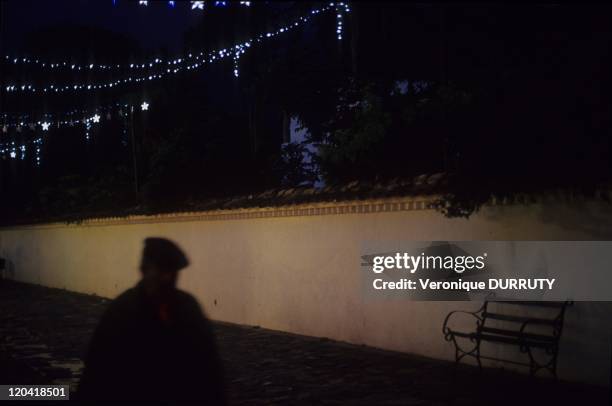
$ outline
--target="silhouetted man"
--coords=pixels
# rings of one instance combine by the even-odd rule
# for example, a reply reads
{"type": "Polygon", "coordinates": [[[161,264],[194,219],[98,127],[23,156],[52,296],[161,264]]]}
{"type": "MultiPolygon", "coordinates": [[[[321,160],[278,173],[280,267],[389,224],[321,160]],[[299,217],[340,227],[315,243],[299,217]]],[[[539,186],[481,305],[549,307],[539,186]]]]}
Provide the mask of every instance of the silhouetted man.
{"type": "Polygon", "coordinates": [[[225,403],[221,368],[211,327],[194,297],[176,288],[178,272],[189,264],[185,255],[176,244],[164,238],[146,238],[141,265],[142,279],[136,286],[123,293],[110,304],[93,336],[85,364],[85,368],[76,398],[87,400],[139,400],[196,401],[200,404],[220,405],[225,403]]]}

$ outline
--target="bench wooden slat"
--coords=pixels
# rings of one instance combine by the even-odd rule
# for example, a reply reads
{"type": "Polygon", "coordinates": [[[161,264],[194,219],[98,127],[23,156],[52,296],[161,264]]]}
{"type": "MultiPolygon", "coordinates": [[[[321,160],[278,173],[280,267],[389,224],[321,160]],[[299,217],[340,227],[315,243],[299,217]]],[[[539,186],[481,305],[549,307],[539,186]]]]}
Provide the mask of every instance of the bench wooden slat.
{"type": "Polygon", "coordinates": [[[545,348],[556,342],[555,338],[541,335],[525,333],[521,336],[519,332],[515,332],[508,330],[495,329],[491,328],[487,328],[486,334],[475,332],[468,333],[459,331],[451,330],[453,336],[472,339],[479,339],[487,341],[495,341],[518,345],[522,343],[527,344],[533,347],[545,348]],[[500,334],[496,331],[502,331],[509,334],[500,334]]]}
{"type": "Polygon", "coordinates": [[[556,321],[555,319],[534,318],[526,316],[520,316],[503,314],[487,312],[483,312],[483,318],[488,318],[498,320],[514,322],[523,323],[527,321],[534,324],[554,325],[556,321]]]}
{"type": "Polygon", "coordinates": [[[553,308],[562,308],[567,304],[564,302],[557,302],[535,301],[523,301],[501,300],[496,300],[489,303],[497,303],[510,304],[522,306],[546,307],[553,308]]]}
{"type": "Polygon", "coordinates": [[[480,330],[481,332],[494,334],[504,336],[516,337],[517,338],[521,337],[530,340],[548,342],[555,342],[555,337],[551,335],[547,335],[531,333],[527,333],[514,330],[508,330],[496,328],[488,327],[481,327],[480,330]]]}
{"type": "Polygon", "coordinates": [[[525,344],[533,348],[546,348],[550,347],[552,343],[547,342],[526,340],[522,340],[518,338],[504,336],[484,334],[480,334],[479,338],[484,341],[497,342],[506,344],[517,345],[525,344]]]}

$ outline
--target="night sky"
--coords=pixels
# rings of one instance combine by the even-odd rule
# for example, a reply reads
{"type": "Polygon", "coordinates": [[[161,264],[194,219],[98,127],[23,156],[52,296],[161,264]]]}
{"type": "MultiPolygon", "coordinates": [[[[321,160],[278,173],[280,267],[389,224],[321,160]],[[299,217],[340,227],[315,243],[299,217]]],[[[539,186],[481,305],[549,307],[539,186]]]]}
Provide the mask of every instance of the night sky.
{"type": "Polygon", "coordinates": [[[21,49],[21,39],[30,32],[51,26],[62,25],[67,23],[85,25],[102,28],[124,34],[138,41],[143,48],[152,50],[164,47],[171,51],[180,51],[184,32],[201,18],[201,13],[192,11],[188,4],[178,4],[173,8],[168,7],[166,1],[150,1],[148,7],[140,6],[136,2],[125,0],[116,0],[116,4],[111,0],[3,0],[3,47],[7,52],[18,53],[21,49]]]}

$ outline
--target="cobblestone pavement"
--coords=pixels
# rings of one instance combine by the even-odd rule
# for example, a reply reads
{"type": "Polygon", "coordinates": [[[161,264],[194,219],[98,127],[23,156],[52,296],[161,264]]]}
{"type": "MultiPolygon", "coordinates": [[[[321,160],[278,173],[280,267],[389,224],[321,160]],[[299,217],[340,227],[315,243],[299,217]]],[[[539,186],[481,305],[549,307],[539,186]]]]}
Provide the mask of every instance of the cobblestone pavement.
{"type": "MultiPolygon", "coordinates": [[[[216,322],[215,327],[220,351],[224,363],[230,400],[232,405],[261,404],[439,405],[496,405],[511,404],[600,405],[608,404],[607,391],[602,388],[537,379],[501,370],[486,370],[480,373],[476,368],[465,366],[455,367],[450,363],[409,355],[255,328],[216,322]]],[[[109,301],[101,298],[30,285],[0,281],[0,370],[0,384],[14,384],[67,383],[76,388],[82,368],[82,356],[98,319],[109,301]]]]}

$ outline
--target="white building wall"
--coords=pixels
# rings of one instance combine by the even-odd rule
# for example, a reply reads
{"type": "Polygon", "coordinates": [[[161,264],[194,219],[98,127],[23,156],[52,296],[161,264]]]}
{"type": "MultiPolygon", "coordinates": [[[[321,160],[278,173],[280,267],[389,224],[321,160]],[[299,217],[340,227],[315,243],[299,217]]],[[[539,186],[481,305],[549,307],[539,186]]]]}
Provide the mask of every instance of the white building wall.
{"type": "MultiPolygon", "coordinates": [[[[612,205],[598,202],[556,203],[488,207],[469,219],[449,219],[434,210],[424,209],[424,199],[401,199],[321,204],[317,205],[94,220],[78,225],[53,224],[34,226],[0,228],[0,255],[10,261],[8,276],[20,281],[112,298],[136,283],[143,238],[150,236],[164,236],[179,243],[189,255],[192,265],[181,273],[180,286],[195,295],[212,319],[322,337],[449,360],[454,358],[453,346],[442,339],[441,325],[447,313],[455,309],[478,309],[480,302],[415,302],[404,299],[382,300],[365,299],[362,294],[360,271],[362,242],[368,240],[608,240],[612,235],[612,205]]],[[[602,302],[581,302],[568,309],[559,358],[560,378],[608,385],[611,355],[612,305],[602,302]]],[[[484,348],[489,354],[522,357],[511,348],[496,345],[484,348]]]]}

